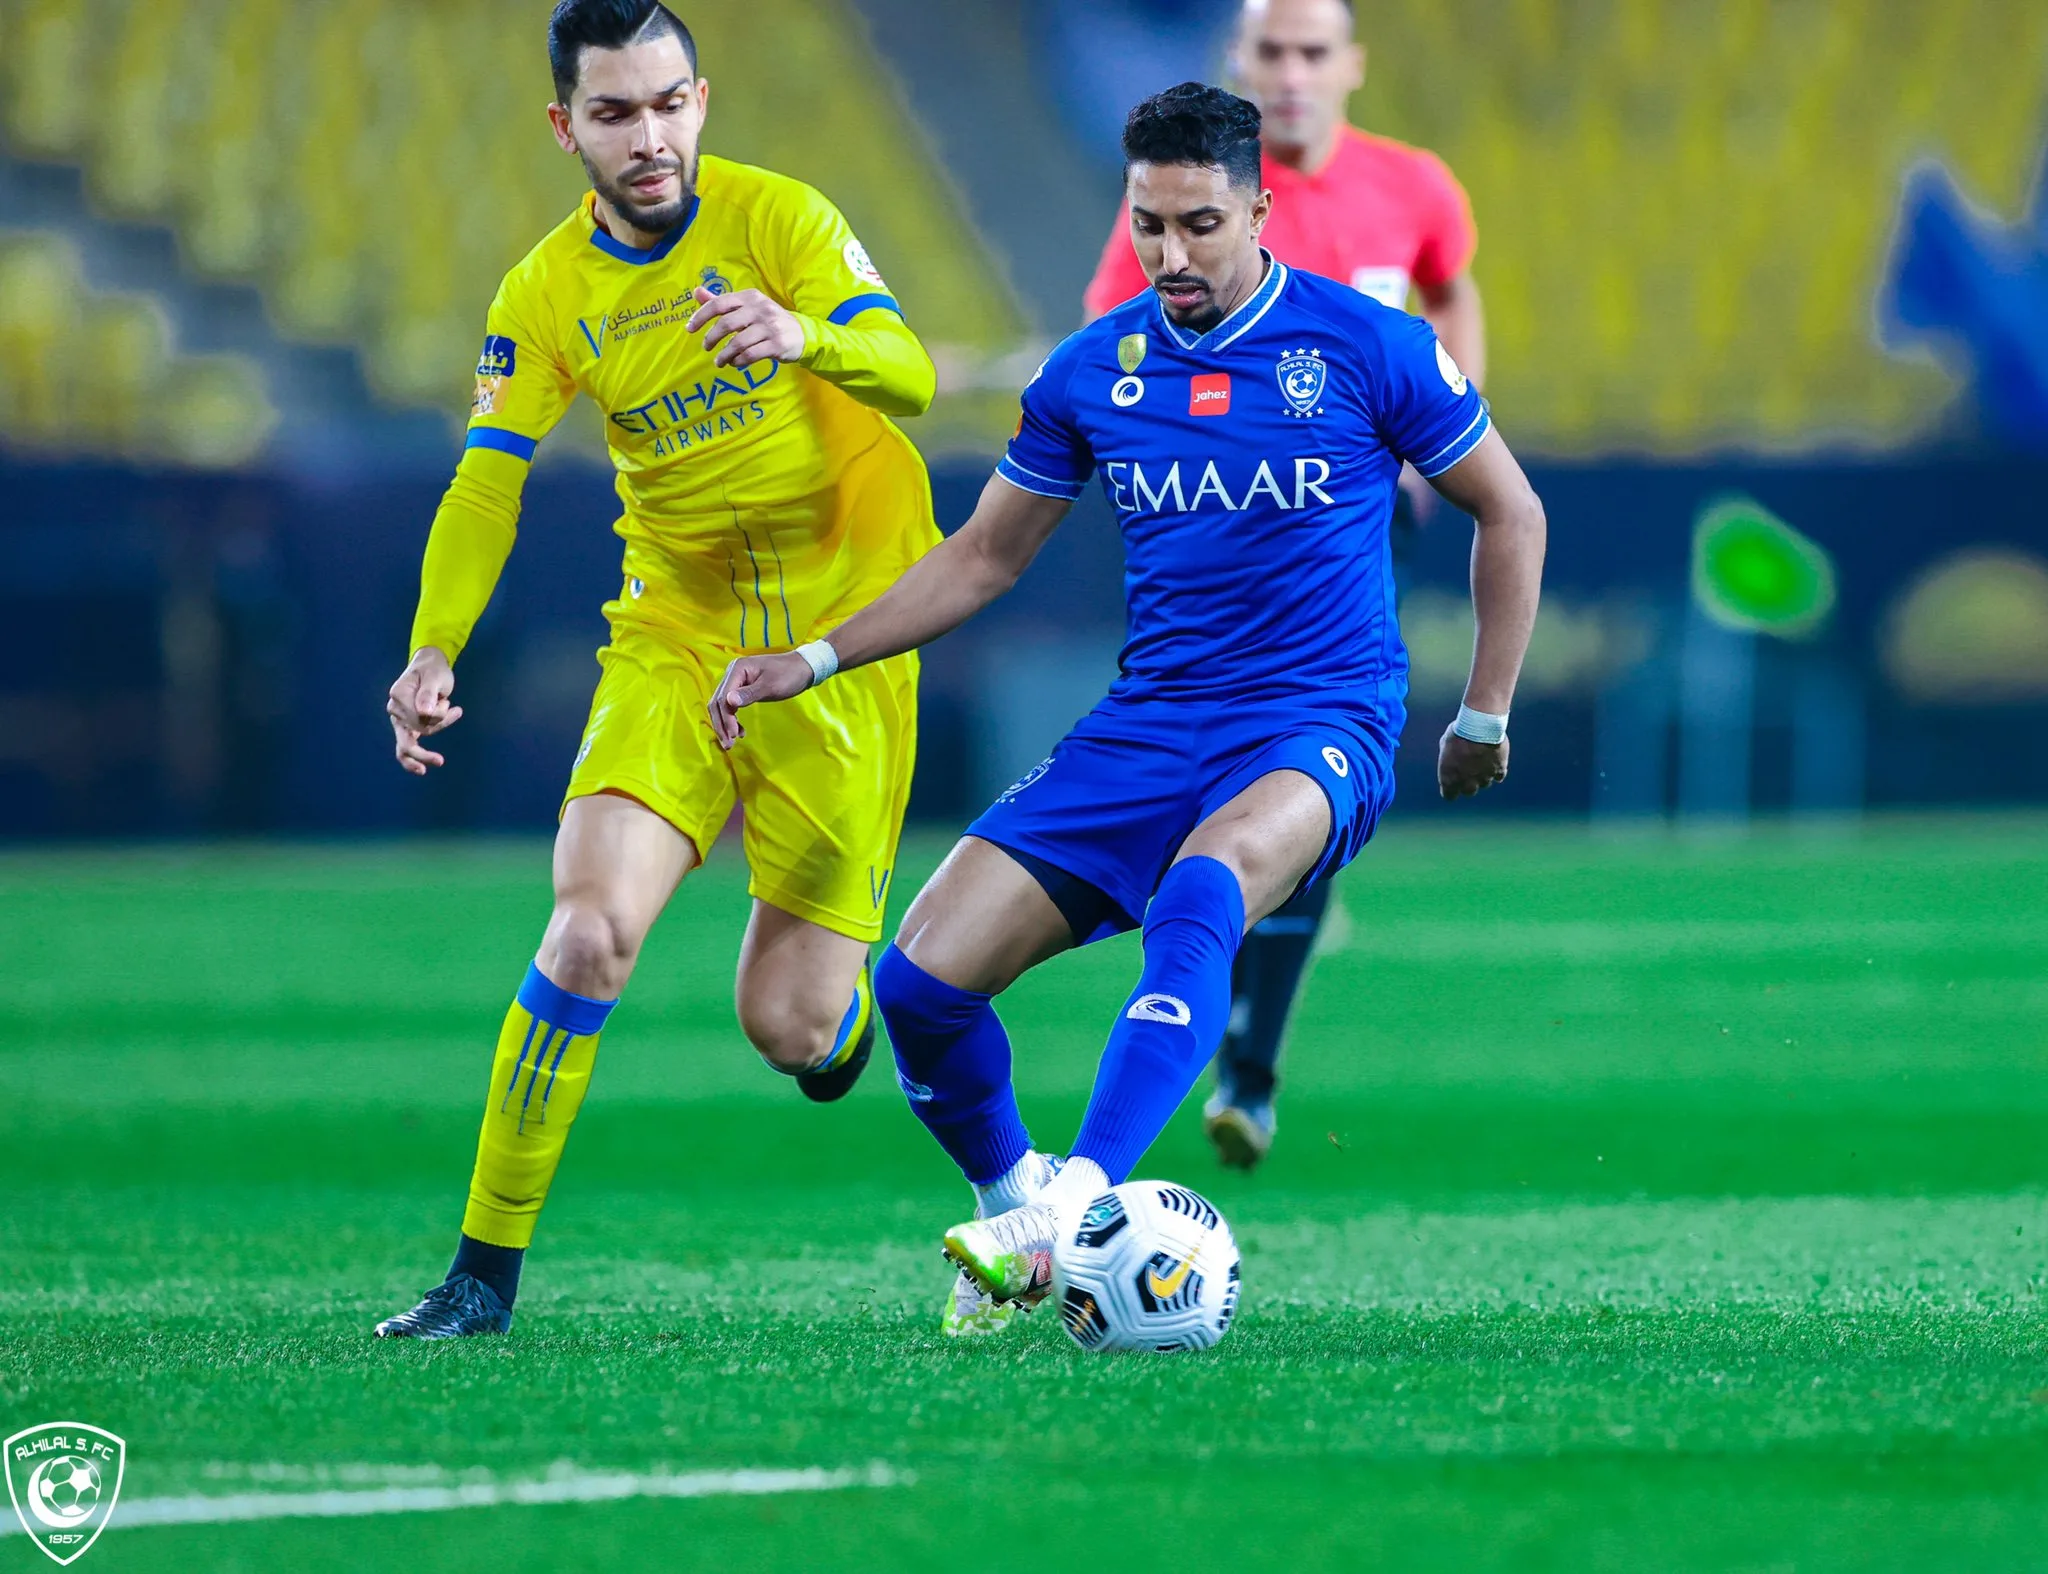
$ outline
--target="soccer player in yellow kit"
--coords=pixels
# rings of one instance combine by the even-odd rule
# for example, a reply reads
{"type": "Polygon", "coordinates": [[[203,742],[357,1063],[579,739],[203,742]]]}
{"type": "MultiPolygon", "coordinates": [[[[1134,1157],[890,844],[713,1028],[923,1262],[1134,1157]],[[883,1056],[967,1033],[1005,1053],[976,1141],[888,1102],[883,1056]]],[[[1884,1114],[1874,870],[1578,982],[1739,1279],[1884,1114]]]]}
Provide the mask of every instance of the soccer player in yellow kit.
{"type": "Polygon", "coordinates": [[[459,1246],[446,1279],[411,1310],[377,1325],[380,1336],[444,1338],[509,1329],[521,1264],[592,1070],[599,1035],[654,920],[740,802],[754,904],[736,975],[738,1019],[760,1054],[820,1102],[843,1096],[866,1063],[874,1038],[867,948],[879,935],[915,751],[915,658],[880,663],[774,714],[751,754],[725,755],[709,728],[703,701],[735,654],[800,648],[874,597],[938,540],[924,465],[889,417],[923,413],[934,394],[935,370],[845,219],[809,186],[698,152],[709,96],[688,28],[656,0],[560,0],[548,28],[556,140],[583,160],[593,192],[507,276],[490,310],[465,452],[429,536],[409,662],[388,700],[400,765],[419,775],[443,760],[425,741],[459,720],[452,670],[513,546],[522,487],[536,448],[579,391],[602,410],[622,501],[623,577],[587,730],[570,776],[554,857],[555,910],[499,1038],[459,1246]]]}

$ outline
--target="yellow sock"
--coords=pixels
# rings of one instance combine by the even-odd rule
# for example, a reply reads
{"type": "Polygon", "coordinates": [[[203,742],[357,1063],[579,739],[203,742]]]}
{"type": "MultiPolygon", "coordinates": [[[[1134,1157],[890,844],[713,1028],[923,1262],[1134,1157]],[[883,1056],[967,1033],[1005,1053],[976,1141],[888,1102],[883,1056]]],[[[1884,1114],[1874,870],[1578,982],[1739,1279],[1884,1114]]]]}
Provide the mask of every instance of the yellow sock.
{"type": "Polygon", "coordinates": [[[590,1078],[602,1027],[615,1002],[596,1001],[558,988],[533,966],[506,1017],[491,1068],[491,1081],[462,1228],[464,1234],[494,1246],[528,1247],[590,1078]]]}
{"type": "Polygon", "coordinates": [[[833,1052],[816,1070],[822,1071],[838,1066],[851,1055],[869,1021],[873,1008],[872,988],[869,970],[864,966],[857,979],[853,998],[838,1028],[833,1052]]]}

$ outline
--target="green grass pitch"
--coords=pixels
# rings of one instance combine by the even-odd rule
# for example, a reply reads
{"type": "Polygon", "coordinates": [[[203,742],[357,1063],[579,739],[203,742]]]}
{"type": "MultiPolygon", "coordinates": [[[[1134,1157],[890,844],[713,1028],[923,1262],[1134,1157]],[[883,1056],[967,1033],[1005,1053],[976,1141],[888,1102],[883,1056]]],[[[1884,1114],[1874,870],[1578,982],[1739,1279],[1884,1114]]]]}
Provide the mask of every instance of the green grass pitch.
{"type": "MultiPolygon", "coordinates": [[[[377,1344],[368,1327],[439,1277],[453,1238],[491,1039],[546,913],[542,844],[28,853],[0,856],[0,1434],[54,1418],[101,1424],[129,1440],[124,1498],[543,1477],[561,1461],[588,1471],[888,1468],[881,1484],[807,1495],[492,1508],[337,1520],[110,1528],[85,1570],[1086,1569],[2010,1569],[2048,1566],[2048,1186],[2048,821],[1888,821],[1837,839],[1603,840],[1565,829],[1391,830],[1342,880],[1340,923],[1297,1018],[1278,1148],[1254,1178],[1218,1173],[1187,1107],[1143,1167],[1207,1191],[1245,1247],[1244,1315],[1218,1351],[1186,1358],[1086,1357],[1043,1315],[1004,1340],[954,1347],[938,1337],[939,1239],[965,1192],[904,1108],[884,1060],[845,1105],[814,1109],[754,1060],[732,1024],[729,980],[746,899],[734,858],[692,881],[657,935],[612,1030],[532,1259],[513,1337],[448,1348],[377,1344]]],[[[1043,968],[1007,1001],[1027,1115],[1047,1147],[1071,1138],[1104,1029],[1136,971],[1128,938],[1043,968]]],[[[0,1573],[44,1566],[19,1535],[0,1538],[0,1573]]],[[[905,894],[939,848],[906,857],[905,894]]]]}

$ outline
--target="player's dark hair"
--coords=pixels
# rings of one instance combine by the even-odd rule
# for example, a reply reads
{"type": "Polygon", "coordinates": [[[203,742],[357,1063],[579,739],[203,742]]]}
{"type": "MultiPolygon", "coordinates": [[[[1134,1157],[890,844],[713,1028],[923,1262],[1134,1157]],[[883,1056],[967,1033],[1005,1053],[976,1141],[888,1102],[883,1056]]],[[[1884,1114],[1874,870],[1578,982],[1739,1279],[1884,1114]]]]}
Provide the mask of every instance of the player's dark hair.
{"type": "Polygon", "coordinates": [[[683,21],[658,0],[559,0],[551,15],[548,32],[548,55],[557,101],[566,107],[580,78],[581,56],[586,48],[619,49],[635,42],[670,34],[680,42],[694,75],[698,65],[695,39],[683,21]]]}
{"type": "Polygon", "coordinates": [[[1127,117],[1122,142],[1127,167],[1135,163],[1221,167],[1234,187],[1258,189],[1261,178],[1261,113],[1254,104],[1225,90],[1189,81],[1164,91],[1137,105],[1127,117]]]}

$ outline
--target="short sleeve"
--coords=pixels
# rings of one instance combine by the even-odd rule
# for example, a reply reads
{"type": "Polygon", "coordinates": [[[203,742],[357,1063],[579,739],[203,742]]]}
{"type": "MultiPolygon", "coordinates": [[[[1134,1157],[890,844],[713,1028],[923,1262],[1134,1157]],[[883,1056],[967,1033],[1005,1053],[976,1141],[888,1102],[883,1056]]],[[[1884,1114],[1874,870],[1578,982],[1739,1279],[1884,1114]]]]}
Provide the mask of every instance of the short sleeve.
{"type": "Polygon", "coordinates": [[[1418,288],[1435,290],[1464,272],[1471,264],[1478,240],[1469,197],[1448,166],[1434,155],[1418,150],[1416,176],[1418,185],[1417,194],[1424,221],[1413,277],[1418,288]]]}
{"type": "Polygon", "coordinates": [[[466,447],[497,450],[531,462],[539,443],[560,420],[574,396],[575,386],[555,346],[531,325],[546,318],[537,308],[536,285],[524,268],[506,277],[487,315],[486,332],[478,362],[466,447]]]}
{"type": "Polygon", "coordinates": [[[1128,203],[1119,206],[1117,225],[1111,233],[1101,255],[1094,275],[1084,294],[1084,310],[1090,318],[1098,317],[1147,290],[1151,284],[1138,260],[1131,237],[1128,203]]]}
{"type": "Polygon", "coordinates": [[[1056,349],[1023,392],[1020,424],[996,470],[998,475],[1021,490],[1068,501],[1078,500],[1094,473],[1095,461],[1091,446],[1077,424],[1068,392],[1076,359],[1076,338],[1071,338],[1056,349]]]}
{"type": "Polygon", "coordinates": [[[1378,313],[1383,360],[1378,381],[1377,427],[1389,448],[1427,478],[1435,479],[1470,454],[1490,429],[1489,407],[1424,320],[1389,310],[1378,313]]]}
{"type": "Polygon", "coordinates": [[[815,189],[791,181],[787,195],[778,197],[771,256],[782,303],[796,312],[843,327],[868,310],[881,309],[903,316],[903,310],[846,219],[829,199],[815,189]]]}

